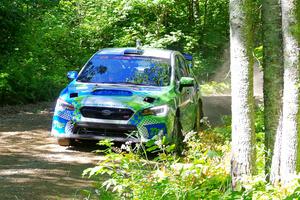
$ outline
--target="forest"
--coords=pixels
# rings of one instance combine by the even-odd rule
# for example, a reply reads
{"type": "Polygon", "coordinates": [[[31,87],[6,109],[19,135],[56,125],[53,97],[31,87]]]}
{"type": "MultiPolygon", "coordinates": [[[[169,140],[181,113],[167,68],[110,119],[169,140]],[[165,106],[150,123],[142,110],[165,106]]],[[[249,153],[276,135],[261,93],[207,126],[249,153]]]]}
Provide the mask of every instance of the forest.
{"type": "Polygon", "coordinates": [[[175,50],[193,55],[194,61],[193,71],[202,88],[213,88],[228,84],[231,89],[231,115],[222,117],[222,124],[214,126],[204,117],[201,121],[202,127],[201,131],[185,133],[184,149],[181,155],[173,151],[175,147],[163,138],[154,138],[145,144],[134,146],[130,143],[125,143],[118,149],[111,140],[100,141],[98,145],[106,147],[96,151],[103,156],[103,160],[93,167],[84,170],[82,176],[94,180],[94,186],[79,191],[75,198],[90,199],[300,199],[300,129],[299,108],[300,52],[300,0],[125,0],[14,0],[0,2],[0,106],[34,104],[46,101],[54,101],[60,91],[68,82],[65,74],[71,70],[80,70],[85,63],[97,50],[107,47],[134,47],[137,39],[141,40],[143,46],[175,50]],[[225,50],[230,50],[230,83],[219,83],[210,82],[222,64],[228,59],[224,54],[225,50]],[[258,103],[253,94],[254,66],[258,66],[263,73],[263,99],[258,103]]]}
{"type": "Polygon", "coordinates": [[[228,2],[224,0],[212,1],[180,1],[175,0],[153,1],[129,1],[111,0],[107,1],[97,0],[36,0],[32,1],[20,0],[0,1],[1,34],[0,81],[0,104],[29,103],[54,99],[62,87],[67,84],[66,72],[72,70],[79,70],[85,63],[97,50],[107,47],[126,47],[135,46],[136,39],[141,39],[144,46],[172,49],[187,53],[191,53],[195,56],[196,69],[199,79],[211,75],[220,62],[222,51],[229,41],[229,23],[228,2]]]}

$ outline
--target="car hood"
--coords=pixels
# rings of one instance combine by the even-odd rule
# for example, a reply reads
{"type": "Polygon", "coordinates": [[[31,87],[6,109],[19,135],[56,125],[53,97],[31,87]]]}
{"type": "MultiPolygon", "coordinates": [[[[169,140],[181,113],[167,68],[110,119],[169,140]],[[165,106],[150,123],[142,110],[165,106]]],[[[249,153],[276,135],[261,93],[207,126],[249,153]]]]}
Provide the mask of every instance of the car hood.
{"type": "Polygon", "coordinates": [[[80,107],[85,106],[109,107],[124,108],[129,108],[133,110],[138,110],[142,108],[151,107],[157,105],[161,105],[168,102],[171,98],[172,94],[174,94],[174,87],[161,87],[141,86],[121,84],[100,84],[80,83],[76,82],[70,84],[66,89],[65,94],[65,98],[67,98],[74,104],[80,107]]]}

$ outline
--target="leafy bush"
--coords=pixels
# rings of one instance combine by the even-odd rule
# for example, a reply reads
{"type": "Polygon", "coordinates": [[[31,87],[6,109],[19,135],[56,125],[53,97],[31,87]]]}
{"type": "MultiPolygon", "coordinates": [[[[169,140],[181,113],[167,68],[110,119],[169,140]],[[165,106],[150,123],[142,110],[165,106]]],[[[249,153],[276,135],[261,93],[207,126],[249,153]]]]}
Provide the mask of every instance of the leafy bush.
{"type": "MultiPolygon", "coordinates": [[[[129,143],[121,147],[124,151],[116,153],[113,153],[111,149],[113,143],[106,141],[105,144],[110,147],[104,160],[95,167],[85,170],[84,175],[94,176],[98,176],[103,184],[98,184],[95,190],[88,195],[94,194],[105,189],[116,196],[116,199],[200,199],[205,198],[210,199],[223,198],[224,194],[230,190],[230,177],[223,162],[230,157],[225,153],[228,152],[229,145],[227,141],[224,145],[213,144],[212,142],[209,146],[201,142],[200,137],[195,133],[188,133],[185,138],[187,145],[187,149],[184,153],[184,158],[177,157],[173,152],[174,146],[170,145],[164,144],[163,138],[155,141],[151,140],[144,146],[139,144],[133,148],[129,143]],[[157,157],[151,159],[147,159],[149,151],[157,153],[157,157]],[[108,179],[102,180],[103,175],[108,175],[108,179]]],[[[98,197],[103,199],[101,192],[98,197]]],[[[105,143],[101,142],[101,145],[105,143]]]]}
{"type": "Polygon", "coordinates": [[[120,148],[115,147],[111,141],[102,141],[98,144],[109,148],[99,151],[105,154],[105,159],[96,166],[85,170],[83,174],[97,179],[95,187],[82,193],[86,199],[151,199],[242,199],[298,199],[300,192],[300,179],[295,179],[288,187],[273,186],[265,180],[264,167],[264,140],[263,142],[264,127],[262,122],[263,118],[263,107],[258,107],[255,124],[257,139],[256,150],[257,148],[257,158],[256,162],[257,170],[257,175],[253,176],[244,176],[240,182],[239,187],[235,192],[231,188],[230,165],[230,146],[231,122],[230,117],[224,117],[224,126],[213,128],[209,126],[207,130],[199,133],[191,132],[185,135],[186,148],[181,157],[176,156],[174,152],[174,145],[167,144],[164,137],[157,137],[145,144],[138,144],[135,146],[128,142],[120,148]]]}
{"type": "Polygon", "coordinates": [[[220,94],[226,94],[230,93],[230,87],[229,83],[222,82],[217,82],[213,81],[206,83],[202,85],[201,86],[201,91],[203,95],[210,95],[215,94],[213,95],[220,94]]]}

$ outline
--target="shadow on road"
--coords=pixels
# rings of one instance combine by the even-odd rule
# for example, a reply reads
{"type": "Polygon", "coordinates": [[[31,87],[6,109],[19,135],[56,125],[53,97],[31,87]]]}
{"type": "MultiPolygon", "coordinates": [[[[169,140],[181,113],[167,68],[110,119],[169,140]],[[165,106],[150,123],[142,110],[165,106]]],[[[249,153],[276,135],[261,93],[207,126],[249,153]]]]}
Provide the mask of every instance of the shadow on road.
{"type": "Polygon", "coordinates": [[[90,164],[82,164],[71,162],[56,162],[43,159],[36,156],[20,155],[13,154],[15,155],[1,155],[0,158],[1,162],[0,169],[0,176],[1,188],[0,186],[1,199],[38,199],[36,200],[45,199],[71,199],[78,194],[79,196],[79,190],[89,186],[92,181],[85,178],[81,178],[82,171],[92,165],[90,164]]]}
{"type": "Polygon", "coordinates": [[[50,131],[51,125],[52,113],[46,112],[44,113],[19,113],[15,115],[9,115],[3,116],[3,114],[0,118],[0,132],[15,132],[30,131],[38,129],[43,129],[46,131],[50,131]]]}
{"type": "Polygon", "coordinates": [[[73,199],[78,195],[80,190],[89,187],[93,182],[81,177],[83,170],[89,167],[95,166],[103,157],[92,152],[100,148],[97,144],[88,142],[71,148],[62,147],[58,146],[55,139],[49,135],[50,131],[52,114],[49,108],[52,107],[47,104],[34,108],[33,105],[18,107],[10,107],[0,108],[0,191],[1,195],[0,199],[23,199],[27,200],[54,199],[73,199]]]}
{"type": "Polygon", "coordinates": [[[83,152],[94,152],[98,150],[102,150],[106,148],[104,147],[102,147],[97,144],[98,142],[99,141],[87,140],[79,140],[81,141],[76,141],[76,143],[72,146],[65,148],[68,150],[83,152]]]}

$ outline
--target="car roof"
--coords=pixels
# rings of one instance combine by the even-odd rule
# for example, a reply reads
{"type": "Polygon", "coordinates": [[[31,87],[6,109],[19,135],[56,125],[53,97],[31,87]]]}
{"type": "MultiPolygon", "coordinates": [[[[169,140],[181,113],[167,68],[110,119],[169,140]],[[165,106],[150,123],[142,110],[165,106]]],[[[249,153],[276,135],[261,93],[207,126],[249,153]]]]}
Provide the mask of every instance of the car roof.
{"type": "Polygon", "coordinates": [[[136,48],[128,47],[130,48],[107,48],[99,50],[96,54],[99,55],[130,55],[135,54],[141,56],[154,57],[170,59],[171,58],[171,54],[175,51],[162,49],[154,48],[143,48],[140,50],[139,50],[136,48]],[[136,52],[134,53],[129,53],[131,52],[136,52]],[[140,53],[137,53],[138,52],[140,53]]]}

